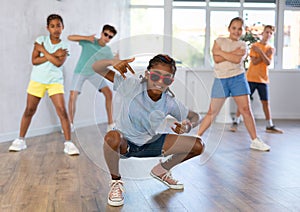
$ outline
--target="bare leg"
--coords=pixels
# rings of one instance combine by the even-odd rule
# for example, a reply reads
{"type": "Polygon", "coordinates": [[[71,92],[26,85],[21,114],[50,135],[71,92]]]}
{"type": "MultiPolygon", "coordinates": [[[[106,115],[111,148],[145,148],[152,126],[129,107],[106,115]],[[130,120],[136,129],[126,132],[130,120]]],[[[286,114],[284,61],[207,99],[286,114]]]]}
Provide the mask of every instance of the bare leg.
{"type": "Polygon", "coordinates": [[[172,134],[170,134],[166,136],[164,145],[163,147],[163,151],[165,156],[170,155],[172,155],[171,159],[167,160],[166,162],[162,163],[162,165],[165,169],[169,170],[173,167],[182,162],[199,155],[204,151],[204,144],[200,138],[199,137],[185,136],[178,135],[172,134]]]}
{"type": "Polygon", "coordinates": [[[125,154],[127,150],[127,141],[123,139],[121,134],[117,131],[109,131],[104,138],[104,143],[103,147],[105,160],[112,178],[113,179],[120,178],[119,167],[120,153],[125,154]]]}
{"type": "Polygon", "coordinates": [[[21,137],[25,137],[26,134],[30,125],[32,118],[36,111],[39,103],[41,99],[41,98],[28,94],[27,95],[27,103],[26,108],[23,114],[21,122],[20,131],[19,136],[21,137]]]}
{"type": "Polygon", "coordinates": [[[270,106],[269,101],[264,100],[260,101],[262,102],[263,109],[265,116],[266,120],[270,120],[271,118],[270,106]]]}
{"type": "Polygon", "coordinates": [[[211,101],[209,108],[209,109],[206,115],[202,121],[198,130],[197,134],[200,136],[202,136],[205,131],[209,128],[211,124],[214,120],[216,116],[217,116],[225,101],[225,98],[212,98],[211,101]]]}
{"type": "Polygon", "coordinates": [[[73,125],[74,122],[74,120],[76,109],[76,103],[79,92],[77,91],[70,91],[69,104],[68,102],[69,116],[70,121],[73,125]]]}
{"type": "Polygon", "coordinates": [[[71,140],[71,136],[70,123],[68,117],[67,110],[66,112],[64,96],[63,94],[55,94],[50,97],[54,105],[58,116],[59,116],[63,131],[64,131],[64,136],[66,141],[70,141],[71,140]]]}
{"type": "Polygon", "coordinates": [[[250,105],[250,102],[249,95],[243,95],[241,96],[237,96],[233,97],[238,107],[239,112],[240,112],[243,117],[245,125],[247,129],[252,140],[256,138],[257,138],[257,136],[255,122],[250,105]]]}
{"type": "Polygon", "coordinates": [[[105,103],[107,114],[108,124],[112,124],[114,122],[113,119],[112,110],[113,112],[112,105],[112,92],[108,86],[107,86],[103,88],[102,87],[101,91],[105,97],[105,103]]]}
{"type": "Polygon", "coordinates": [[[241,115],[241,114],[237,108],[237,110],[235,116],[238,117],[241,115]]]}

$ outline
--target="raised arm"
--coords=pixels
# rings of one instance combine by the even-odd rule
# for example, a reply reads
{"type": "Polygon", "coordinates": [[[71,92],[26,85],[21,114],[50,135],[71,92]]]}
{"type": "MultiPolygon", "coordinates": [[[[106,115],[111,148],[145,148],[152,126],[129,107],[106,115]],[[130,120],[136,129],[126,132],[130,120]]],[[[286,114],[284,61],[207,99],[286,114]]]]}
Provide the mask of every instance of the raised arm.
{"type": "Polygon", "coordinates": [[[119,60],[116,56],[114,59],[108,60],[100,60],[95,62],[92,67],[93,67],[94,71],[104,77],[108,80],[112,82],[114,81],[114,78],[115,72],[111,70],[107,67],[112,66],[117,70],[118,70],[121,75],[125,78],[126,78],[125,74],[127,71],[128,70],[132,72],[133,74],[135,73],[134,71],[129,64],[129,63],[134,61],[135,58],[128,59],[124,60],[119,60]]]}
{"type": "Polygon", "coordinates": [[[62,66],[65,61],[67,57],[68,53],[67,49],[63,49],[61,48],[52,54],[49,53],[45,48],[43,44],[44,43],[40,44],[36,42],[34,45],[34,48],[32,54],[32,64],[34,65],[38,65],[43,63],[47,61],[51,62],[53,64],[58,67],[62,66]],[[40,55],[42,52],[44,56],[40,56],[40,55]]]}
{"type": "Polygon", "coordinates": [[[95,36],[95,34],[89,36],[77,35],[70,35],[68,36],[68,40],[73,41],[78,41],[76,42],[83,40],[87,41],[94,42],[95,36]]]}

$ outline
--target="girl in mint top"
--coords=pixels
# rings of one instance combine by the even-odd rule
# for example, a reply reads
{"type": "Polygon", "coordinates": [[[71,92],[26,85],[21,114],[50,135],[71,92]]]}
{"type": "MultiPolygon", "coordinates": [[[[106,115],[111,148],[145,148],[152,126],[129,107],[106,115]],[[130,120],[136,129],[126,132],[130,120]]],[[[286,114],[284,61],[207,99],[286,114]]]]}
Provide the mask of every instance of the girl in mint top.
{"type": "Polygon", "coordinates": [[[33,67],[30,81],[27,90],[27,96],[26,107],[21,120],[19,138],[15,139],[9,149],[9,151],[20,151],[26,149],[27,147],[25,140],[25,136],[35,113],[41,100],[47,92],[56,110],[56,112],[59,117],[64,134],[65,141],[64,144],[64,152],[69,155],[78,155],[79,151],[71,141],[71,137],[70,124],[67,112],[66,111],[64,97],[63,74],[63,65],[68,55],[67,44],[60,39],[63,28],[64,30],[63,20],[60,15],[52,14],[47,17],[47,29],[49,32],[49,36],[41,36],[37,38],[34,44],[34,48],[32,54],[32,61],[33,67]]]}
{"type": "MultiPolygon", "coordinates": [[[[40,64],[33,65],[33,67],[31,75],[31,80],[44,84],[51,84],[56,83],[63,84],[63,67],[62,65],[58,66],[54,65],[52,62],[48,61],[45,62],[40,64]]],[[[35,42],[38,44],[43,45],[45,49],[49,54],[53,54],[54,53],[60,49],[69,49],[69,45],[65,42],[61,40],[57,43],[53,44],[50,38],[50,35],[46,36],[41,36],[37,38],[35,42]]],[[[42,57],[45,55],[42,53],[40,53],[40,56],[42,57]]]]}

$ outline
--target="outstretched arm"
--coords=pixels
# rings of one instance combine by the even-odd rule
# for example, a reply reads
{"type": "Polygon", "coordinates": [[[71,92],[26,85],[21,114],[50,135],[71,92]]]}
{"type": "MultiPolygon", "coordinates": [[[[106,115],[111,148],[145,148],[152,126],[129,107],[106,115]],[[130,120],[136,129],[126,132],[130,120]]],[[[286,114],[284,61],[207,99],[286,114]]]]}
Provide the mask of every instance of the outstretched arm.
{"type": "Polygon", "coordinates": [[[174,123],[176,127],[175,128],[173,127],[171,128],[175,133],[180,134],[184,133],[188,133],[192,130],[191,129],[197,126],[201,123],[202,120],[200,114],[197,113],[193,111],[189,110],[189,112],[187,118],[180,123],[176,122],[174,123]]]}
{"type": "Polygon", "coordinates": [[[112,82],[114,81],[114,78],[115,72],[107,68],[110,66],[112,66],[117,70],[118,70],[121,75],[125,78],[126,78],[125,74],[127,71],[128,70],[132,72],[133,74],[135,73],[134,71],[129,64],[129,63],[133,62],[135,58],[128,59],[124,60],[120,60],[115,57],[114,59],[110,60],[100,60],[95,62],[92,67],[93,67],[94,71],[104,77],[108,80],[112,82]]]}
{"type": "Polygon", "coordinates": [[[68,36],[68,40],[73,41],[79,41],[84,40],[92,42],[94,42],[95,36],[95,34],[89,36],[77,35],[70,35],[68,36]]]}

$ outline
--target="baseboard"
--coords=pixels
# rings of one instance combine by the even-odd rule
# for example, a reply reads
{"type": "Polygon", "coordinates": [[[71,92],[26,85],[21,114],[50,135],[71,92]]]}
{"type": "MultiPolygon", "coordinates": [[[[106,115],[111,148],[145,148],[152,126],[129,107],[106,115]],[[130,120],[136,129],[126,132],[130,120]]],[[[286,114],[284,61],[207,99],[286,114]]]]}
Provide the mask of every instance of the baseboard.
{"type": "MultiPolygon", "coordinates": [[[[41,128],[33,129],[29,129],[27,134],[26,137],[27,138],[43,135],[55,132],[61,131],[61,126],[60,124],[58,125],[54,125],[41,128]]],[[[15,131],[11,132],[5,133],[0,134],[0,143],[11,141],[18,137],[19,135],[19,131],[15,131]]],[[[76,122],[76,123],[75,127],[78,128],[85,127],[93,125],[95,125],[95,120],[84,120],[86,121],[76,122]]],[[[102,123],[98,123],[96,124],[100,124],[102,123]]]]}

